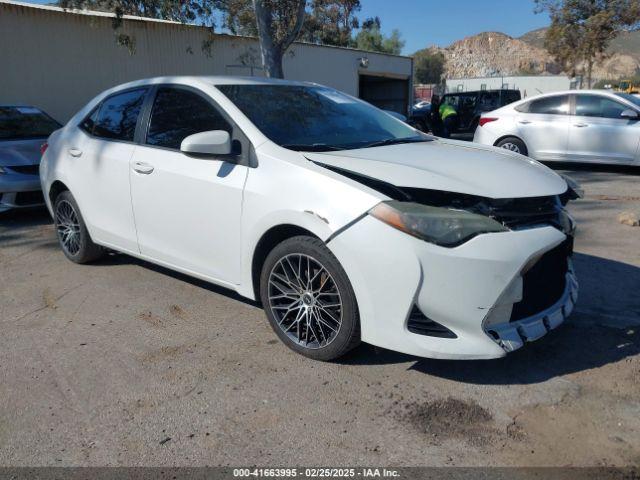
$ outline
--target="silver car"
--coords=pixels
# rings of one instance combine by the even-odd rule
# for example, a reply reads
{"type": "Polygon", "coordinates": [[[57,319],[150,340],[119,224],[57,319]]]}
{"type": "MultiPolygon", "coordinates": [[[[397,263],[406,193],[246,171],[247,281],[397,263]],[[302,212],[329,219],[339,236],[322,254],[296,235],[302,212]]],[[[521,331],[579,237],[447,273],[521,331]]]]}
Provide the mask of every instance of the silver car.
{"type": "Polygon", "coordinates": [[[541,95],[520,101],[482,115],[473,142],[505,148],[541,161],[567,161],[633,165],[640,165],[640,99],[632,95],[599,90],[575,90],[541,95]]]}
{"type": "Polygon", "coordinates": [[[42,111],[32,106],[0,106],[0,212],[14,208],[38,206],[44,204],[39,177],[39,165],[41,157],[41,148],[50,134],[61,126],[58,122],[42,111]]]}

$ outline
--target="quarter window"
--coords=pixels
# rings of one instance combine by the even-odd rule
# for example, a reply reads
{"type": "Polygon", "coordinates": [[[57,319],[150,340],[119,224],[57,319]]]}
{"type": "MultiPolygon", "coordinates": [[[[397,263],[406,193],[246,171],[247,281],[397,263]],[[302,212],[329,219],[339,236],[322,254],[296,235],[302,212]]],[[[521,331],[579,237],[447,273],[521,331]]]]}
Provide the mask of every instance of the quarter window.
{"type": "Polygon", "coordinates": [[[92,112],[81,122],[80,127],[89,134],[93,134],[94,128],[98,115],[99,109],[99,105],[92,110],[92,112]]]}
{"type": "Polygon", "coordinates": [[[183,139],[192,134],[213,130],[224,130],[232,134],[232,127],[215,107],[200,95],[189,90],[176,88],[159,88],[154,101],[146,143],[150,145],[159,146],[178,150],[183,139]]]}
{"type": "Polygon", "coordinates": [[[546,97],[536,100],[534,100],[522,106],[526,108],[519,110],[525,112],[537,114],[564,115],[569,115],[569,96],[565,95],[546,97]]]}
{"type": "MultiPolygon", "coordinates": [[[[101,138],[125,141],[133,141],[138,118],[145,97],[146,89],[136,89],[113,95],[103,101],[99,110],[97,117],[93,126],[93,135],[101,138]]],[[[87,129],[92,125],[87,124],[87,129]]],[[[91,120],[91,116],[87,119],[91,120]]]]}
{"type": "Polygon", "coordinates": [[[602,96],[592,95],[576,95],[576,115],[578,116],[595,117],[621,119],[622,112],[630,108],[618,102],[602,96]]]}

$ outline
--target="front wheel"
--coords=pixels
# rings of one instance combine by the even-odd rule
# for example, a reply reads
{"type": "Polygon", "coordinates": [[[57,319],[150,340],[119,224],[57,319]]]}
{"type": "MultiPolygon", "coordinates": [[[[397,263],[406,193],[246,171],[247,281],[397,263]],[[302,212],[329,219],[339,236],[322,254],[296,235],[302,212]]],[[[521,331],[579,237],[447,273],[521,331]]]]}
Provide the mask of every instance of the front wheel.
{"type": "Polygon", "coordinates": [[[523,141],[517,138],[513,137],[509,137],[502,140],[496,144],[497,147],[506,149],[513,152],[518,153],[527,157],[528,153],[527,148],[523,141]]]}
{"type": "Polygon", "coordinates": [[[304,236],[297,236],[284,241],[275,247],[267,257],[262,270],[260,286],[261,300],[271,326],[282,341],[291,349],[313,359],[326,361],[338,358],[356,346],[360,342],[358,310],[354,292],[343,268],[323,242],[316,238],[304,236]]]}

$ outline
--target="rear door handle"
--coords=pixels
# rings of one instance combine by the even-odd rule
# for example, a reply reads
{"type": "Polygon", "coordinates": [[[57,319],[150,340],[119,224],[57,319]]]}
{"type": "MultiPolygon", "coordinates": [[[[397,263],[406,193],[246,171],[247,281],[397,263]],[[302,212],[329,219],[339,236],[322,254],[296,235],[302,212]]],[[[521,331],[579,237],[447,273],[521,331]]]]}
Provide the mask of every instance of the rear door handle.
{"type": "Polygon", "coordinates": [[[588,127],[589,125],[590,124],[582,123],[578,123],[573,125],[576,127],[581,128],[588,127]]]}
{"type": "Polygon", "coordinates": [[[517,123],[519,123],[524,125],[532,123],[531,121],[527,120],[521,120],[517,123]]]}
{"type": "Polygon", "coordinates": [[[82,150],[75,148],[70,148],[68,151],[71,156],[74,157],[79,157],[83,154],[82,150]]]}
{"type": "Polygon", "coordinates": [[[133,169],[138,173],[147,175],[152,173],[154,171],[154,167],[153,166],[143,162],[134,162],[134,166],[133,169]]]}

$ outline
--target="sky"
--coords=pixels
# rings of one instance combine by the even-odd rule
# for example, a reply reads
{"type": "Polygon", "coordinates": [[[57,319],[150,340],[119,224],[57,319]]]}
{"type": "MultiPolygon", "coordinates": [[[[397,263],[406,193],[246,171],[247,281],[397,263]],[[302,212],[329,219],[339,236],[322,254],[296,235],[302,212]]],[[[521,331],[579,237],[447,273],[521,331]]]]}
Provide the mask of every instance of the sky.
{"type": "MultiPolygon", "coordinates": [[[[402,53],[411,54],[420,49],[431,45],[446,46],[467,36],[486,31],[498,31],[517,37],[531,30],[547,26],[550,18],[545,14],[534,14],[534,0],[361,0],[362,8],[358,15],[361,20],[370,17],[380,16],[383,32],[388,34],[394,29],[398,29],[406,43],[402,53]]],[[[25,0],[34,3],[47,3],[54,0],[25,0]]]]}
{"type": "Polygon", "coordinates": [[[380,16],[383,32],[388,33],[397,27],[406,43],[402,53],[410,54],[422,48],[433,45],[446,46],[459,39],[485,31],[498,31],[517,37],[531,30],[547,26],[550,22],[547,14],[534,14],[534,0],[361,0],[363,7],[359,15],[361,19],[374,16],[380,16]]]}

